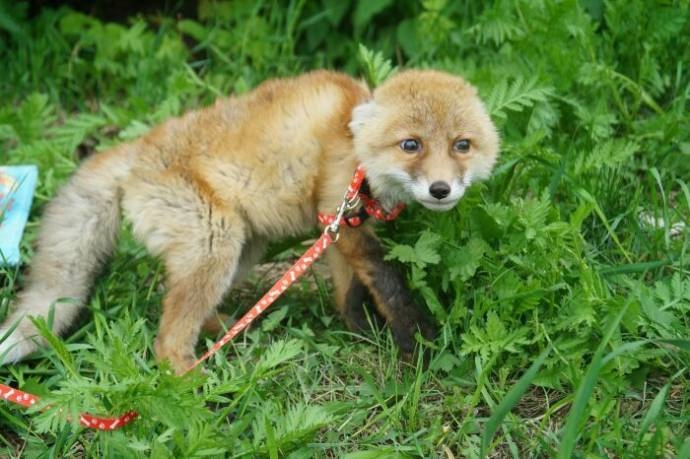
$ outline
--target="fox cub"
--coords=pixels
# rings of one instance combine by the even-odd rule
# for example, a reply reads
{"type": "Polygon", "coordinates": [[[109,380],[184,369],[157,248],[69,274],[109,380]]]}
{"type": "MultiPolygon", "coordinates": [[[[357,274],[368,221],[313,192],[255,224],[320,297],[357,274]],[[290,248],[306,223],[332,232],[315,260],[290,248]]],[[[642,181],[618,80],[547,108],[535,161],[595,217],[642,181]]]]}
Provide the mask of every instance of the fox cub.
{"type": "MultiPolygon", "coordinates": [[[[268,241],[303,233],[317,225],[317,212],[332,213],[339,203],[358,163],[365,167],[368,192],[388,210],[401,201],[415,201],[432,210],[443,211],[453,208],[473,181],[488,177],[499,153],[499,136],[474,88],[459,77],[436,71],[406,71],[393,76],[373,92],[349,76],[329,71],[317,71],[293,78],[267,81],[246,95],[220,99],[211,107],[193,111],[159,125],[144,136],[98,154],[85,161],[44,211],[36,252],[25,285],[0,330],[0,338],[16,327],[0,347],[0,362],[19,361],[43,343],[28,316],[48,316],[51,306],[55,308],[52,326],[55,333],[64,333],[87,301],[96,276],[114,248],[122,214],[131,222],[134,236],[165,263],[167,288],[155,348],[158,360],[169,360],[175,370],[181,373],[195,361],[194,349],[201,329],[232,285],[259,259],[268,241]]],[[[367,325],[362,302],[369,297],[404,353],[414,352],[416,331],[429,339],[435,329],[412,299],[399,272],[383,260],[384,250],[368,225],[357,228],[342,226],[339,241],[326,252],[335,288],[335,302],[348,327],[356,331],[367,325]]]]}

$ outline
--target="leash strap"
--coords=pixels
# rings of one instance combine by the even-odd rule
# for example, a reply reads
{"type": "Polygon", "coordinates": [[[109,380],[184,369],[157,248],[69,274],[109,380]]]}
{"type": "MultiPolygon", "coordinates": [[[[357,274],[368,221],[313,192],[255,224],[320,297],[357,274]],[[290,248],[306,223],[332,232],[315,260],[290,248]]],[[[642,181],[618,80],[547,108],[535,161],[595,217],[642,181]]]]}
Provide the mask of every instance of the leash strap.
{"type": "MultiPolygon", "coordinates": [[[[232,326],[219,341],[214,344],[207,352],[185,371],[185,373],[192,370],[211,356],[250,325],[253,321],[278,299],[293,283],[297,281],[322,254],[324,250],[335,241],[330,233],[325,231],[321,236],[251,309],[232,326]]],[[[102,417],[86,413],[80,414],[79,421],[82,426],[98,430],[110,431],[123,427],[137,418],[139,414],[134,411],[130,411],[118,417],[102,417]]],[[[0,383],[0,397],[6,400],[28,408],[35,405],[40,399],[36,396],[0,383]]]]}
{"type": "MultiPolygon", "coordinates": [[[[325,226],[325,230],[319,238],[252,308],[231,327],[219,341],[214,344],[211,348],[184,372],[190,371],[206,360],[246,328],[290,287],[293,283],[297,281],[322,254],[324,250],[337,240],[339,228],[342,221],[347,222],[343,217],[346,211],[355,208],[359,202],[359,191],[366,175],[363,168],[360,164],[355,171],[353,178],[335,215],[326,216],[329,221],[325,224],[319,212],[319,221],[325,226]]],[[[80,414],[79,421],[82,426],[96,430],[111,431],[122,427],[130,423],[139,416],[134,410],[117,417],[103,417],[85,413],[80,414]]],[[[41,398],[0,383],[0,398],[27,408],[34,406],[41,398]]],[[[398,215],[401,209],[391,219],[398,215]]]]}
{"type": "Polygon", "coordinates": [[[214,354],[221,348],[246,328],[291,286],[297,279],[303,275],[306,271],[322,254],[324,250],[334,242],[329,232],[324,232],[321,236],[300,258],[245,315],[240,318],[225,334],[222,338],[218,341],[201,357],[191,366],[185,371],[187,372],[193,369],[214,354]]]}
{"type": "MultiPolygon", "coordinates": [[[[82,426],[98,430],[111,431],[122,427],[128,424],[138,417],[137,413],[133,411],[129,411],[123,415],[116,417],[102,417],[93,415],[89,413],[82,413],[79,417],[79,421],[82,426]]],[[[34,395],[0,383],[0,397],[7,401],[20,405],[26,408],[30,408],[39,402],[40,398],[34,395]]]]}

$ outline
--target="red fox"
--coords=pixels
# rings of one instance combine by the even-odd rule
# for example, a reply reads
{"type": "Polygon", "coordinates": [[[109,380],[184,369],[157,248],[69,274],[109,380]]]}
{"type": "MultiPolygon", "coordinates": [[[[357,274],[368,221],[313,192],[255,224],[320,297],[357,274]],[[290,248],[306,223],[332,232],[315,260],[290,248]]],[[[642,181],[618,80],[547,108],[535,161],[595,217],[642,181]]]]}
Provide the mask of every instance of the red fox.
{"type": "MultiPolygon", "coordinates": [[[[429,209],[441,211],[453,208],[473,181],[488,178],[499,152],[499,136],[475,89],[461,78],[443,72],[408,70],[393,76],[372,92],[363,84],[341,73],[317,71],[293,78],[269,80],[245,95],[220,99],[214,105],[164,122],[137,140],[109,149],[86,160],[45,209],[29,275],[0,331],[0,338],[16,327],[0,346],[0,359],[5,363],[21,360],[43,343],[28,316],[48,316],[54,306],[53,332],[63,334],[86,302],[97,274],[114,248],[122,214],[131,222],[134,236],[165,263],[167,290],[154,349],[158,360],[168,360],[177,372],[185,371],[195,360],[194,350],[202,326],[212,315],[226,292],[258,259],[268,241],[302,233],[317,225],[317,212],[332,213],[338,205],[358,163],[364,166],[370,194],[388,210],[401,201],[417,201],[429,209]]],[[[400,272],[383,260],[384,251],[369,225],[353,228],[342,226],[339,239],[326,254],[332,273],[337,306],[347,326],[355,331],[367,325],[362,303],[368,296],[391,330],[396,342],[407,355],[414,351],[416,331],[431,340],[436,329],[409,293],[400,272]]]]}

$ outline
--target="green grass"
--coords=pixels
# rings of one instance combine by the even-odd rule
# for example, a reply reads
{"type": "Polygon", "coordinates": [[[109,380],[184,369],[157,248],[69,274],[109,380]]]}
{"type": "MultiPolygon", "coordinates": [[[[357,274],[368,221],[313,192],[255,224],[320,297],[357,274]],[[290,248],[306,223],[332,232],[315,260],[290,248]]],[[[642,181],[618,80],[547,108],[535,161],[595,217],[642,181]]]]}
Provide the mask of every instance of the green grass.
{"type": "MultiPolygon", "coordinates": [[[[392,67],[433,67],[463,75],[478,86],[503,134],[502,156],[492,180],[472,188],[456,210],[441,215],[413,206],[396,222],[379,228],[394,260],[400,261],[412,288],[442,326],[429,368],[402,364],[386,328],[359,336],[348,333],[332,309],[327,280],[317,271],[282,298],[262,321],[211,360],[206,373],[177,378],[157,366],[150,351],[158,320],[163,274],[161,265],[134,242],[126,227],[112,263],[97,285],[85,320],[77,331],[22,364],[0,368],[0,379],[44,396],[49,410],[37,413],[0,403],[0,457],[338,457],[353,458],[434,457],[690,457],[690,338],[689,228],[671,231],[690,220],[690,11],[687,2],[600,1],[535,2],[527,0],[484,2],[357,0],[293,1],[199,2],[197,18],[184,18],[169,10],[114,23],[62,9],[43,9],[31,18],[22,2],[0,2],[0,163],[34,163],[40,167],[40,182],[22,250],[28,267],[42,208],[84,155],[139,135],[158,122],[232,92],[245,92],[265,79],[322,67],[337,68],[376,83],[389,73],[392,67]],[[84,431],[67,417],[82,410],[115,415],[133,408],[143,413],[140,421],[111,434],[84,431]]],[[[224,309],[233,315],[250,306],[269,284],[259,274],[229,297],[224,309]]],[[[23,280],[23,269],[0,271],[0,318],[23,280]]],[[[266,262],[291,260],[303,247],[295,241],[273,247],[266,262]]]]}

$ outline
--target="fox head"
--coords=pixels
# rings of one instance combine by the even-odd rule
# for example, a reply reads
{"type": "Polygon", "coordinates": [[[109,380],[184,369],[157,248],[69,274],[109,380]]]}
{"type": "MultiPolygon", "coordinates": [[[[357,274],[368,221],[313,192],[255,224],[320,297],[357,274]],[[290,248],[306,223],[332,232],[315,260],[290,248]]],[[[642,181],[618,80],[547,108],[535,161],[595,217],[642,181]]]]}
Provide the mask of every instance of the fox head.
{"type": "Polygon", "coordinates": [[[354,108],[349,126],[353,134],[356,155],[365,169],[372,192],[386,207],[394,202],[415,200],[429,209],[440,211],[449,210],[457,203],[471,183],[489,177],[499,152],[499,135],[474,87],[458,77],[438,71],[404,71],[391,78],[373,92],[373,99],[354,108]]]}

